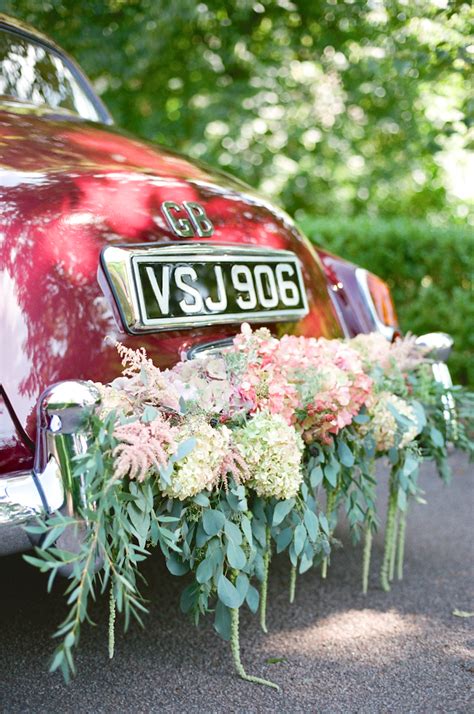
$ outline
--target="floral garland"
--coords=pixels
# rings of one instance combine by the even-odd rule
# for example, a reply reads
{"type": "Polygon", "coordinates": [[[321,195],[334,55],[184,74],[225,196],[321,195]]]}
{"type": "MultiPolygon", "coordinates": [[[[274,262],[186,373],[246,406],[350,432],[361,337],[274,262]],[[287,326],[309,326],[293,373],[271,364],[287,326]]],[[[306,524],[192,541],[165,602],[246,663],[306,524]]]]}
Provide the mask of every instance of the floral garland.
{"type": "Polygon", "coordinates": [[[90,414],[91,439],[87,453],[78,458],[74,476],[81,479],[89,501],[74,519],[53,513],[28,530],[42,536],[42,545],[26,560],[49,574],[49,587],[65,565],[71,573],[67,590],[69,613],[55,634],[61,639],[50,669],[61,669],[66,678],[75,671],[72,653],[96,590],[110,593],[109,654],[113,656],[115,615],[122,614],[126,624],[146,612],[139,588],[141,563],[156,546],[164,554],[169,571],[176,576],[191,572],[192,580],[182,593],[181,606],[197,622],[200,616],[213,610],[215,631],[230,642],[236,672],[244,679],[276,687],[274,683],[247,675],[239,655],[239,609],[245,603],[253,613],[259,612],[262,629],[267,632],[266,620],[268,575],[272,551],[287,552],[290,562],[290,602],[295,598],[296,577],[316,565],[326,578],[337,519],[344,510],[355,542],[363,538],[362,590],[367,593],[373,532],[379,527],[375,494],[375,459],[387,456],[390,465],[389,498],[380,584],[387,591],[395,575],[402,579],[406,517],[410,498],[420,498],[416,480],[422,459],[435,459],[442,477],[448,479],[446,443],[450,441],[470,453],[474,397],[457,387],[451,389],[448,403],[444,388],[434,380],[429,358],[410,335],[391,344],[378,334],[360,335],[351,340],[332,340],[287,336],[277,339],[266,329],[253,330],[245,324],[231,346],[218,355],[205,355],[161,372],[142,350],[132,351],[117,343],[124,367],[122,376],[109,385],[97,384],[102,396],[101,412],[90,414]],[[67,528],[80,529],[82,545],[74,552],[61,551],[54,543],[67,528]]]}

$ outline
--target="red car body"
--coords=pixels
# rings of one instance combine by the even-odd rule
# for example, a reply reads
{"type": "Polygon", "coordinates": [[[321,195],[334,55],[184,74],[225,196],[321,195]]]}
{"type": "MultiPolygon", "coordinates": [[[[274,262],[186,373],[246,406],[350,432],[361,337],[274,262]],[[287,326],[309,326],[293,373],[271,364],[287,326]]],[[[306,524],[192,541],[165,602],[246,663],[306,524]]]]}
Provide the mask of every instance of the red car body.
{"type": "MultiPolygon", "coordinates": [[[[212,236],[193,235],[184,241],[215,246],[253,246],[290,251],[300,259],[308,306],[307,314],[297,319],[265,323],[273,332],[330,338],[382,329],[391,337],[395,328],[393,314],[387,321],[373,300],[374,294],[354,265],[313,247],[287,215],[252,189],[229,176],[189,160],[170,151],[129,137],[109,125],[110,118],[75,65],[54,45],[34,31],[5,18],[0,18],[0,33],[5,30],[45,48],[61,57],[78,77],[102,121],[85,121],[81,116],[47,104],[23,102],[14,97],[0,98],[0,364],[0,480],[23,475],[33,469],[37,423],[37,406],[40,395],[51,384],[65,380],[110,381],[120,373],[121,364],[113,343],[116,339],[133,348],[144,347],[157,365],[167,367],[179,360],[193,347],[232,337],[241,328],[238,322],[134,333],[127,328],[100,257],[106,246],[161,246],[183,242],[167,221],[162,205],[173,201],[176,220],[185,218],[183,203],[200,204],[213,226],[212,236]]],[[[390,302],[389,292],[381,299],[390,302]]]]}

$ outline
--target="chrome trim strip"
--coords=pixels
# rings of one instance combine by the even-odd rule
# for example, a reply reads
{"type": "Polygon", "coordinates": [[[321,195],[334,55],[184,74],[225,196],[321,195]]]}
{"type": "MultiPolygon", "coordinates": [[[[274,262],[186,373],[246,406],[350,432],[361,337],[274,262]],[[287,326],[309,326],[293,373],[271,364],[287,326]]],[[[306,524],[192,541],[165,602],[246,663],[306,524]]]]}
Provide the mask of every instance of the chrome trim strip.
{"type": "Polygon", "coordinates": [[[334,292],[328,284],[327,288],[327,292],[331,303],[334,309],[338,321],[342,330],[344,338],[350,338],[351,336],[349,329],[343,315],[343,313],[339,304],[336,296],[334,292]]]}
{"type": "Polygon", "coordinates": [[[377,313],[368,285],[367,274],[368,276],[368,270],[361,268],[357,268],[355,272],[356,279],[369,312],[374,324],[375,329],[386,337],[391,342],[396,331],[394,327],[385,325],[380,319],[377,313]]]}
{"type": "Polygon", "coordinates": [[[132,334],[175,329],[186,329],[199,325],[225,324],[240,323],[246,320],[250,322],[269,322],[288,321],[306,316],[309,310],[300,259],[292,251],[255,247],[191,242],[191,243],[156,244],[109,246],[103,249],[101,255],[101,264],[113,293],[126,330],[132,334]],[[182,260],[201,262],[212,262],[216,261],[232,263],[239,259],[249,262],[291,262],[294,266],[304,308],[273,310],[231,314],[221,313],[185,317],[152,319],[146,317],[144,299],[139,278],[137,265],[141,262],[164,262],[177,255],[182,260]]]}
{"type": "Polygon", "coordinates": [[[202,357],[203,355],[218,354],[233,344],[234,337],[230,337],[219,340],[199,344],[192,347],[185,353],[186,360],[202,357]]]}

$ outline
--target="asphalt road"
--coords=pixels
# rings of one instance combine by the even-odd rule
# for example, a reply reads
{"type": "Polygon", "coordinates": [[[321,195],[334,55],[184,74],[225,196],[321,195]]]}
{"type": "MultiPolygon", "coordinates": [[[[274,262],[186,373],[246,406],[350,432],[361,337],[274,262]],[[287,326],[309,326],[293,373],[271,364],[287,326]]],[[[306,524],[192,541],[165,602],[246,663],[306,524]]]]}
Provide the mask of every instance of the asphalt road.
{"type": "MultiPolygon", "coordinates": [[[[452,610],[474,611],[473,528],[474,494],[473,470],[462,455],[451,456],[455,476],[450,487],[443,486],[430,466],[423,469],[421,481],[429,505],[412,505],[407,532],[405,579],[386,594],[379,589],[377,575],[383,548],[379,537],[375,542],[371,589],[367,596],[360,595],[360,550],[349,546],[346,532],[339,533],[347,547],[336,553],[326,583],[313,571],[298,579],[295,605],[287,604],[288,567],[284,559],[273,560],[270,587],[269,635],[260,632],[256,618],[244,614],[241,626],[243,660],[248,672],[275,680],[283,689],[280,693],[239,680],[233,673],[227,645],[214,635],[210,622],[197,629],[179,612],[179,595],[184,582],[167,574],[159,557],[147,565],[148,596],[153,598],[144,631],[134,625],[126,637],[118,632],[116,656],[110,664],[107,657],[105,603],[98,606],[96,615],[103,615],[97,628],[85,627],[77,659],[78,675],[69,686],[64,685],[60,675],[48,675],[47,664],[54,645],[49,636],[64,613],[60,588],[47,596],[43,578],[17,556],[1,561],[0,612],[0,712],[82,712],[329,712],[473,712],[474,703],[468,699],[474,679],[474,618],[455,617],[452,610]],[[268,663],[276,657],[285,661],[268,663]]],[[[382,500],[387,471],[380,471],[382,500]]]]}

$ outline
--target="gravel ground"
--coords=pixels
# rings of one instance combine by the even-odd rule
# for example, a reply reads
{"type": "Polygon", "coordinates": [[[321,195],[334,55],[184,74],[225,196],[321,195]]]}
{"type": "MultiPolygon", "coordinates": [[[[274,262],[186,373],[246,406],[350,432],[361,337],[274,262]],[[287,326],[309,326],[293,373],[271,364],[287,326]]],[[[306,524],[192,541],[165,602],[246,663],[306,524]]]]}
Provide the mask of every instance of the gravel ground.
{"type": "MultiPolygon", "coordinates": [[[[134,625],[126,637],[117,632],[116,656],[110,664],[107,658],[105,604],[97,607],[98,627],[85,627],[77,659],[78,675],[69,686],[64,685],[60,676],[47,674],[47,664],[54,645],[49,638],[55,625],[65,614],[60,588],[47,596],[43,578],[17,556],[2,560],[0,627],[0,712],[26,712],[276,712],[474,712],[469,696],[474,677],[474,618],[453,617],[452,610],[474,611],[473,530],[474,483],[465,457],[456,454],[450,457],[455,474],[452,485],[444,488],[431,467],[424,467],[421,482],[429,505],[412,504],[407,533],[405,580],[396,583],[388,595],[379,589],[377,575],[382,553],[381,538],[375,540],[370,594],[360,595],[360,548],[350,548],[345,530],[339,534],[346,547],[334,555],[327,582],[313,571],[298,579],[295,606],[290,606],[287,599],[288,571],[286,559],[276,558],[271,565],[269,635],[262,635],[256,618],[244,613],[241,624],[242,658],[248,672],[275,680],[282,688],[281,693],[241,681],[233,674],[228,646],[214,635],[209,621],[196,630],[179,611],[179,595],[184,582],[167,574],[160,558],[154,558],[145,568],[153,601],[143,631],[134,625]],[[267,662],[273,658],[285,658],[276,664],[267,662]]],[[[386,482],[386,471],[380,470],[381,481],[386,482]]],[[[379,497],[385,500],[384,486],[379,497]]]]}

